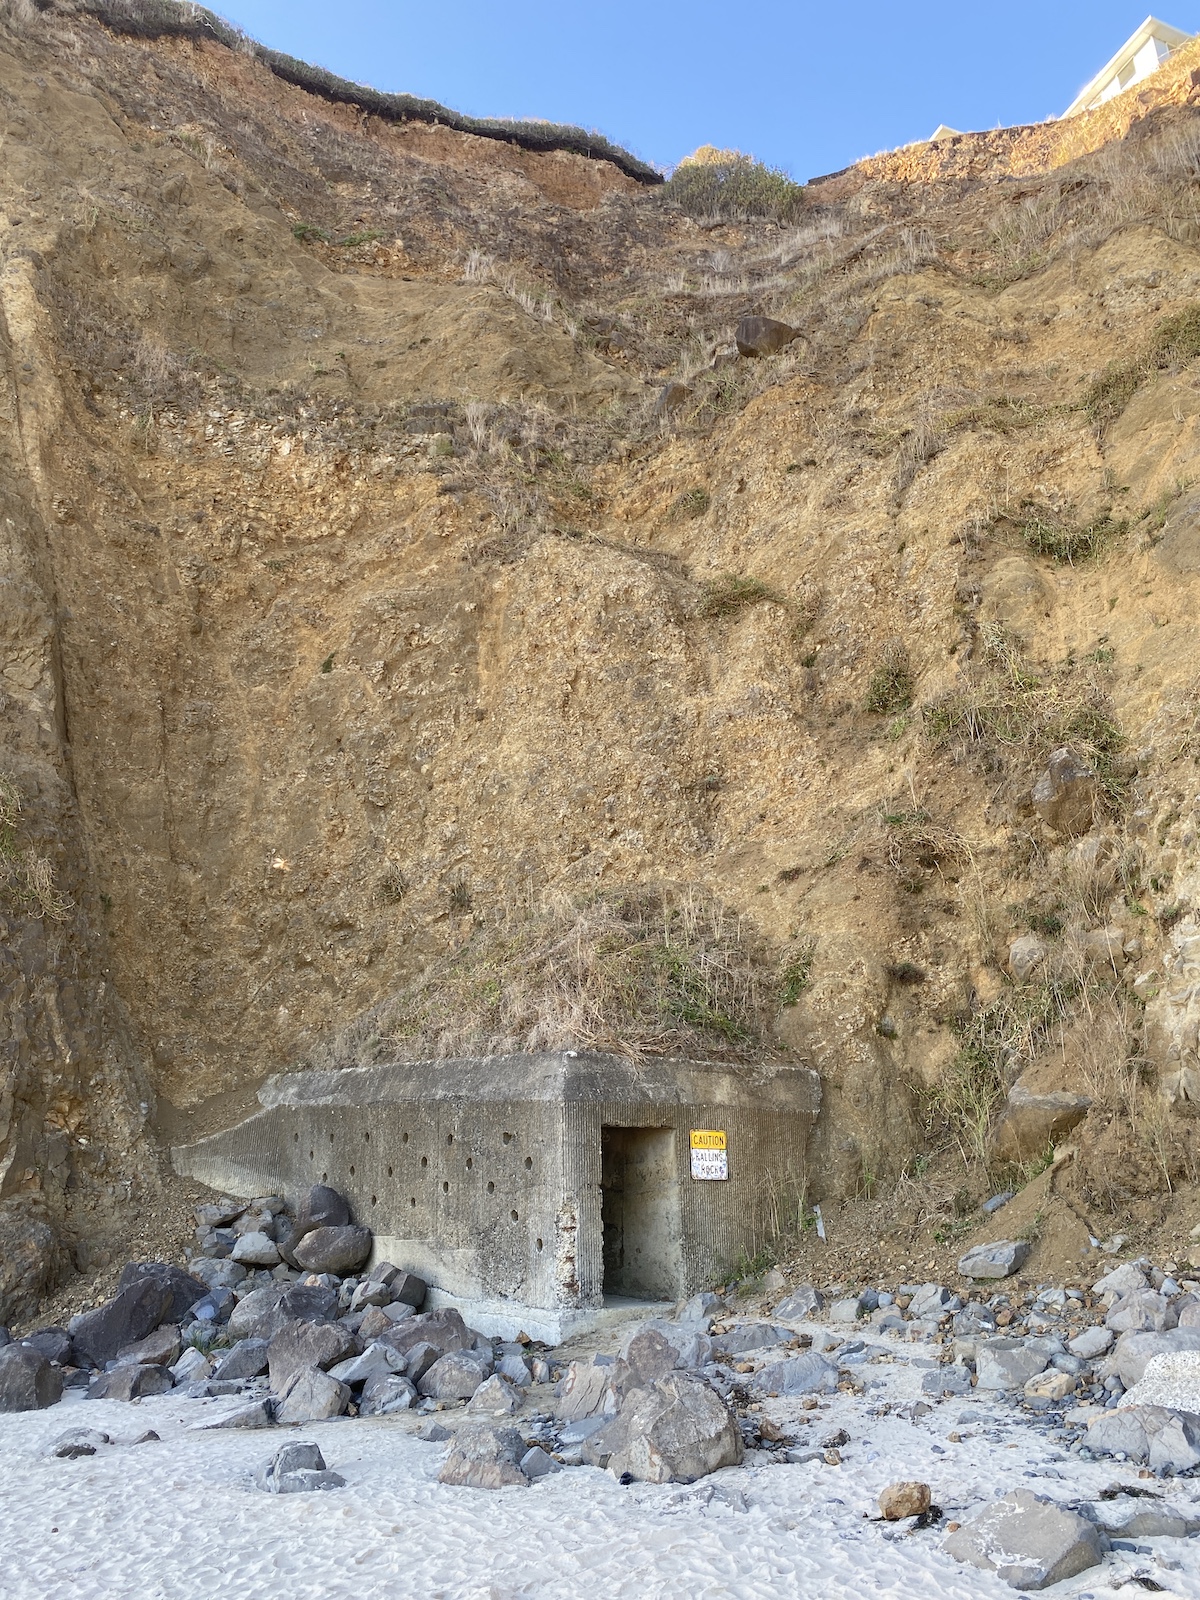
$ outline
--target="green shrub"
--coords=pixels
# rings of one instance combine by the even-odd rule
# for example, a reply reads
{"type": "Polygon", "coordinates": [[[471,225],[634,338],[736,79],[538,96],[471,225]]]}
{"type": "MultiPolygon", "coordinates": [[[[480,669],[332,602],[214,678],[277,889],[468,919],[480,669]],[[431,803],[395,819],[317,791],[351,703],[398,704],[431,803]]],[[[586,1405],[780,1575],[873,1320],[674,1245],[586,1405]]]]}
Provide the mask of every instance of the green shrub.
{"type": "Polygon", "coordinates": [[[1140,355],[1131,360],[1111,363],[1088,387],[1081,406],[1100,430],[1120,416],[1140,386],[1154,377],[1157,372],[1184,365],[1200,356],[1200,303],[1163,319],[1157,326],[1147,346],[1140,355]]]}
{"type": "Polygon", "coordinates": [[[907,651],[901,641],[891,641],[885,648],[881,659],[870,679],[864,704],[867,711],[882,715],[894,715],[905,710],[912,704],[914,688],[907,651]]]}
{"type": "Polygon", "coordinates": [[[1076,525],[1053,513],[1039,510],[1032,513],[1021,525],[1021,533],[1026,545],[1034,553],[1071,566],[1095,557],[1127,531],[1128,524],[1106,515],[1085,525],[1076,525]]]}
{"type": "Polygon", "coordinates": [[[745,607],[763,602],[779,602],[780,598],[770,587],[756,579],[736,574],[724,574],[703,584],[704,597],[701,607],[701,615],[710,618],[723,618],[734,614],[745,607]]]}
{"type": "Polygon", "coordinates": [[[699,485],[681,493],[672,504],[669,515],[671,521],[695,519],[703,515],[709,508],[711,501],[708,491],[699,485]]]}
{"type": "Polygon", "coordinates": [[[680,163],[664,187],[663,194],[691,216],[701,218],[732,218],[764,217],[783,222],[794,222],[806,207],[806,190],[780,169],[771,168],[738,151],[705,148],[680,163]]]}

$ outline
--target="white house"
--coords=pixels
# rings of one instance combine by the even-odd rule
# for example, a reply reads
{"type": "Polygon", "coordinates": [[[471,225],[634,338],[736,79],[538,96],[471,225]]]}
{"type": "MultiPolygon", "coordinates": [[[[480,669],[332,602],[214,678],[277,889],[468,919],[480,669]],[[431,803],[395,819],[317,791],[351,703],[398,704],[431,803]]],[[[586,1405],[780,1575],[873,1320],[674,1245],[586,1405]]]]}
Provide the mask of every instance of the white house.
{"type": "Polygon", "coordinates": [[[1095,108],[1153,74],[1171,54],[1194,37],[1149,16],[1131,37],[1102,69],[1079,93],[1062,116],[1069,117],[1095,108]]]}

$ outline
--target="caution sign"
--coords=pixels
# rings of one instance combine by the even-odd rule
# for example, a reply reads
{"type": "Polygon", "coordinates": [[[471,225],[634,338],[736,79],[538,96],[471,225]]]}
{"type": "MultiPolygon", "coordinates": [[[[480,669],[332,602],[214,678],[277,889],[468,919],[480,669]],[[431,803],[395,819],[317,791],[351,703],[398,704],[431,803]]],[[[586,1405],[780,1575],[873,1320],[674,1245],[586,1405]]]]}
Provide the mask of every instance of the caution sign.
{"type": "Polygon", "coordinates": [[[718,1130],[690,1130],[691,1177],[695,1180],[726,1180],[728,1176],[728,1154],[726,1132],[718,1130]]]}

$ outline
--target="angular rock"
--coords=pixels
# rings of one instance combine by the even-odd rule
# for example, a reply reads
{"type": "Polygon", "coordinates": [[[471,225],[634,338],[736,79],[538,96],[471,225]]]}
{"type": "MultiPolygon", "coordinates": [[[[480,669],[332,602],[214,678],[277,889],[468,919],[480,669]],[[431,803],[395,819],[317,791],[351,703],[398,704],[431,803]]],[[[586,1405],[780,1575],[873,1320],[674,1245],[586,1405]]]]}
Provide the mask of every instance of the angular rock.
{"type": "Polygon", "coordinates": [[[1110,1309],[1105,1318],[1106,1326],[1117,1334],[1129,1332],[1147,1332],[1160,1333],[1175,1325],[1175,1315],[1167,1298],[1151,1289],[1130,1292],[1116,1302],[1110,1309]]]}
{"type": "Polygon", "coordinates": [[[561,1465],[540,1446],[535,1445],[526,1451],[520,1461],[521,1470],[530,1481],[535,1481],[540,1478],[561,1471],[561,1465]]]}
{"type": "Polygon", "coordinates": [[[417,1392],[411,1381],[405,1376],[390,1373],[377,1375],[367,1379],[362,1388],[359,1404],[360,1415],[384,1415],[411,1408],[417,1401],[417,1392]]]}
{"type": "Polygon", "coordinates": [[[556,1410],[559,1420],[569,1423],[588,1417],[616,1412],[616,1400],[611,1383],[614,1365],[610,1360],[594,1358],[588,1361],[581,1360],[570,1363],[561,1384],[556,1410]]]}
{"type": "Polygon", "coordinates": [[[799,1288],[776,1304],[774,1311],[775,1316],[786,1321],[798,1321],[811,1320],[824,1312],[825,1304],[823,1295],[815,1287],[808,1285],[799,1288]]]}
{"type": "Polygon", "coordinates": [[[1023,1387],[1026,1397],[1055,1401],[1060,1401],[1074,1392],[1078,1385],[1077,1375],[1051,1367],[1029,1378],[1023,1387]]]}
{"type": "Polygon", "coordinates": [[[498,1374],[494,1374],[479,1385],[471,1397],[468,1406],[468,1411],[489,1415],[511,1415],[520,1408],[523,1399],[520,1389],[498,1374]]]}
{"type": "Polygon", "coordinates": [[[739,354],[744,357],[766,357],[779,352],[801,336],[799,330],[779,320],[763,316],[745,315],[738,322],[734,336],[739,354]]]}
{"type": "Polygon", "coordinates": [[[963,1397],[970,1394],[972,1390],[971,1374],[965,1366],[956,1364],[938,1366],[935,1371],[927,1373],[922,1380],[922,1392],[939,1398],[950,1397],[963,1397]]]}
{"type": "Polygon", "coordinates": [[[170,1297],[159,1320],[171,1323],[180,1323],[190,1308],[206,1294],[211,1286],[207,1284],[196,1275],[172,1264],[156,1262],[127,1263],[118,1280],[118,1294],[146,1277],[152,1278],[168,1291],[170,1297]]]}
{"type": "Polygon", "coordinates": [[[224,1197],[216,1201],[204,1204],[195,1208],[194,1214],[198,1226],[208,1229],[222,1228],[232,1224],[249,1209],[249,1202],[224,1197]]]}
{"type": "Polygon", "coordinates": [[[659,392],[652,411],[652,417],[657,418],[671,414],[683,408],[693,396],[693,390],[687,385],[677,380],[668,382],[659,392]]]}
{"type": "Polygon", "coordinates": [[[0,1203],[0,1325],[20,1321],[36,1316],[41,1299],[57,1282],[62,1261],[62,1252],[52,1225],[27,1204],[17,1198],[0,1203]]]}
{"type": "Polygon", "coordinates": [[[366,1261],[373,1247],[373,1235],[370,1229],[348,1225],[343,1227],[320,1227],[309,1232],[293,1248],[292,1252],[298,1265],[314,1273],[344,1276],[357,1271],[366,1261]]]}
{"type": "Polygon", "coordinates": [[[1133,1405],[1104,1411],[1090,1426],[1087,1436],[1087,1446],[1094,1454],[1123,1455],[1132,1462],[1144,1462],[1155,1472],[1168,1470],[1176,1474],[1188,1471],[1200,1465],[1200,1416],[1178,1413],[1156,1405],[1133,1405]]]}
{"type": "Polygon", "coordinates": [[[427,1293],[427,1283],[418,1276],[408,1271],[398,1271],[395,1277],[391,1279],[390,1284],[394,1300],[411,1306],[417,1311],[424,1304],[427,1293]]]}
{"type": "Polygon", "coordinates": [[[1119,1408],[1141,1405],[1152,1405],[1200,1416],[1200,1351],[1175,1351],[1154,1355],[1147,1362],[1141,1379],[1120,1398],[1119,1408]]]}
{"type": "Polygon", "coordinates": [[[67,1330],[58,1326],[47,1326],[21,1338],[20,1343],[39,1352],[49,1361],[60,1366],[73,1364],[73,1342],[67,1330]]]}
{"type": "Polygon", "coordinates": [[[839,1323],[852,1324],[857,1322],[862,1314],[864,1309],[860,1295],[841,1299],[832,1303],[829,1309],[829,1318],[832,1323],[839,1323]]]}
{"type": "Polygon", "coordinates": [[[497,1489],[510,1486],[528,1486],[529,1481],[520,1464],[527,1448],[517,1428],[493,1428],[480,1425],[461,1428],[457,1433],[438,1476],[439,1483],[484,1489],[497,1489]]]}
{"type": "Polygon", "coordinates": [[[721,1468],[738,1465],[743,1457],[743,1441],[736,1417],[719,1394],[698,1375],[676,1370],[649,1389],[632,1392],[615,1417],[583,1442],[584,1460],[607,1468],[613,1475],[653,1483],[692,1482],[721,1468]]]}
{"type": "Polygon", "coordinates": [[[0,1413],[13,1413],[47,1408],[61,1400],[63,1386],[62,1374],[39,1351],[22,1344],[10,1344],[0,1349],[0,1413]]]}
{"type": "Polygon", "coordinates": [[[370,1378],[382,1375],[386,1376],[405,1371],[405,1359],[385,1345],[374,1343],[358,1354],[327,1369],[333,1376],[353,1387],[363,1384],[370,1378]]]}
{"type": "Polygon", "coordinates": [[[172,1376],[177,1384],[188,1384],[205,1380],[213,1375],[213,1364],[199,1349],[189,1346],[183,1350],[179,1359],[170,1369],[172,1376]]]}
{"type": "Polygon", "coordinates": [[[259,1471],[256,1477],[258,1487],[268,1493],[281,1494],[335,1489],[345,1486],[345,1480],[339,1474],[329,1471],[319,1447],[313,1443],[295,1442],[282,1446],[259,1471]]]}
{"type": "Polygon", "coordinates": [[[1098,1326],[1087,1328],[1068,1342],[1067,1348],[1070,1353],[1086,1361],[1091,1361],[1103,1355],[1112,1347],[1114,1336],[1109,1329],[1098,1326]]]}
{"type": "Polygon", "coordinates": [[[703,1291],[686,1302],[678,1313],[678,1322],[685,1324],[701,1325],[702,1331],[707,1332],[711,1321],[725,1310],[725,1303],[720,1296],[712,1291],[703,1291]]]}
{"type": "Polygon", "coordinates": [[[179,1327],[169,1324],[164,1324],[141,1340],[124,1347],[118,1352],[116,1360],[122,1364],[172,1366],[180,1357],[182,1347],[179,1327]]]}
{"type": "Polygon", "coordinates": [[[422,1424],[417,1433],[416,1437],[423,1442],[438,1443],[446,1442],[451,1436],[451,1431],[431,1417],[422,1424]]]}
{"type": "Polygon", "coordinates": [[[1100,1295],[1113,1295],[1120,1298],[1132,1292],[1147,1289],[1150,1285],[1142,1267],[1149,1264],[1144,1261],[1140,1263],[1134,1262],[1125,1263],[1105,1274],[1093,1284],[1093,1293],[1100,1295]]]}
{"type": "Polygon", "coordinates": [[[1016,1489],[983,1510],[945,1540],[944,1549],[957,1559],[982,1570],[993,1571],[1013,1588],[1040,1591],[1100,1563],[1107,1547],[1096,1524],[1026,1489],[1016,1489]]]}
{"type": "Polygon", "coordinates": [[[359,1283],[355,1288],[352,1295],[349,1308],[352,1313],[385,1306],[391,1303],[394,1297],[390,1285],[386,1282],[367,1279],[359,1283]]]}
{"type": "Polygon", "coordinates": [[[424,1396],[441,1401],[469,1400],[489,1374],[490,1362],[477,1352],[459,1349],[441,1357],[427,1370],[417,1383],[418,1390],[424,1396]]]}
{"type": "Polygon", "coordinates": [[[441,1358],[442,1352],[434,1345],[426,1341],[422,1341],[410,1349],[405,1356],[397,1355],[396,1359],[401,1360],[404,1364],[404,1370],[410,1381],[415,1384],[419,1383],[435,1362],[441,1358]]]}
{"type": "Polygon", "coordinates": [[[623,1340],[620,1353],[621,1359],[627,1359],[634,1343],[653,1334],[666,1343],[674,1353],[674,1365],[683,1368],[695,1368],[706,1364],[713,1359],[714,1346],[712,1339],[693,1324],[682,1324],[662,1319],[650,1319],[631,1328],[623,1340]]]}
{"type": "Polygon", "coordinates": [[[750,1381],[758,1393],[783,1396],[813,1393],[832,1393],[836,1391],[838,1379],[838,1368],[818,1353],[809,1351],[770,1364],[757,1373],[750,1381]]]}
{"type": "Polygon", "coordinates": [[[129,1401],[167,1392],[173,1387],[172,1374],[159,1364],[126,1364],[98,1374],[89,1385],[88,1399],[129,1401]]]}
{"type": "Polygon", "coordinates": [[[252,1291],[237,1304],[229,1318],[228,1331],[233,1338],[273,1338],[283,1326],[293,1321],[324,1322],[331,1320],[337,1314],[337,1295],[322,1286],[295,1285],[277,1282],[252,1291]]]}
{"type": "Polygon", "coordinates": [[[299,1265],[294,1256],[295,1247],[310,1233],[321,1227],[342,1227],[351,1224],[351,1215],[348,1201],[336,1191],[324,1185],[316,1185],[311,1189],[299,1208],[293,1225],[286,1239],[280,1243],[280,1254],[292,1266],[299,1265]]]}
{"type": "Polygon", "coordinates": [[[929,1509],[931,1504],[931,1491],[927,1484],[917,1481],[901,1481],[890,1484],[881,1491],[878,1497],[878,1503],[882,1517],[889,1521],[897,1521],[920,1515],[929,1509]]]}
{"type": "Polygon", "coordinates": [[[1050,755],[1046,768],[1034,783],[1031,799],[1034,809],[1055,832],[1069,837],[1088,832],[1096,819],[1099,791],[1096,773],[1067,747],[1061,747],[1050,755]]]}
{"type": "Polygon", "coordinates": [[[1200,1329],[1179,1328],[1161,1332],[1132,1332],[1121,1334],[1104,1369],[1119,1376],[1126,1390],[1131,1390],[1141,1379],[1151,1358],[1157,1355],[1200,1350],[1200,1329]]]}
{"type": "Polygon", "coordinates": [[[1160,1538],[1185,1538],[1197,1524],[1169,1506],[1146,1505],[1144,1501],[1136,1500],[1132,1503],[1101,1502],[1095,1509],[1100,1524],[1110,1536],[1129,1539],[1160,1538]]]}
{"type": "Polygon", "coordinates": [[[350,1388],[317,1367],[306,1367],[292,1371],[280,1391],[274,1408],[276,1421],[283,1425],[316,1421],[343,1415],[349,1406],[351,1395],[350,1388]]]}
{"type": "Polygon", "coordinates": [[[60,1436],[53,1444],[49,1453],[54,1457],[61,1459],[77,1459],[95,1455],[99,1449],[112,1442],[110,1436],[100,1431],[86,1428],[77,1428],[68,1431],[60,1436]]]}
{"type": "Polygon", "coordinates": [[[1017,1163],[1039,1157],[1060,1138],[1078,1125],[1086,1116],[1092,1104],[1090,1098],[1065,1091],[1041,1094],[1031,1092],[1018,1083],[1011,1088],[993,1137],[994,1148],[998,1159],[1017,1163]]]}
{"type": "Polygon", "coordinates": [[[219,1288],[234,1288],[247,1277],[247,1269],[229,1259],[205,1257],[194,1258],[190,1263],[190,1275],[203,1283],[209,1291],[219,1288]]]}
{"type": "Polygon", "coordinates": [[[212,1375],[216,1381],[244,1381],[264,1375],[268,1370],[268,1357],[269,1341],[261,1339],[243,1339],[221,1355],[212,1375]]]}
{"type": "Polygon", "coordinates": [[[241,1406],[213,1421],[194,1424],[194,1431],[238,1430],[253,1430],[271,1427],[275,1419],[271,1402],[265,1398],[241,1406]]]}
{"type": "Polygon", "coordinates": [[[297,1320],[288,1323],[272,1338],[268,1346],[268,1366],[271,1388],[276,1394],[282,1394],[290,1377],[299,1370],[314,1367],[323,1371],[361,1353],[361,1344],[357,1336],[338,1323],[320,1323],[297,1320]]]}
{"type": "Polygon", "coordinates": [[[279,1264],[281,1258],[275,1242],[265,1232],[253,1231],[242,1234],[232,1251],[232,1260],[240,1265],[262,1268],[272,1268],[279,1264]]]}
{"type": "Polygon", "coordinates": [[[1044,1371],[1050,1362],[1048,1353],[1032,1343],[1018,1339],[996,1338],[978,1343],[976,1351],[977,1387],[984,1390],[1005,1390],[1023,1388],[1029,1379],[1044,1371]]]}
{"type": "Polygon", "coordinates": [[[762,1322],[740,1324],[714,1339],[714,1351],[717,1356],[730,1357],[788,1342],[793,1338],[792,1330],[777,1324],[762,1322]]]}
{"type": "Polygon", "coordinates": [[[1028,1256],[1030,1247],[1025,1241],[998,1241],[975,1246],[958,1260],[958,1271],[962,1276],[974,1279],[1000,1279],[1011,1275],[1018,1271],[1028,1256]]]}
{"type": "Polygon", "coordinates": [[[121,1349],[145,1337],[163,1321],[174,1299],[172,1286],[156,1276],[144,1275],[129,1284],[101,1307],[71,1320],[70,1330],[75,1351],[86,1362],[98,1367],[115,1358],[121,1349]]]}
{"type": "Polygon", "coordinates": [[[455,1308],[446,1309],[412,1316],[376,1337],[401,1354],[406,1354],[420,1343],[428,1343],[444,1355],[453,1351],[472,1348],[474,1337],[455,1308]]]}
{"type": "Polygon", "coordinates": [[[915,1320],[940,1319],[945,1313],[959,1309],[962,1302],[941,1284],[930,1283],[920,1286],[911,1297],[909,1307],[910,1316],[915,1320]]]}
{"type": "Polygon", "coordinates": [[[527,1359],[523,1356],[509,1353],[503,1356],[497,1365],[496,1370],[499,1375],[521,1388],[529,1387],[531,1380],[531,1371],[527,1359]]]}
{"type": "Polygon", "coordinates": [[[1026,934],[1011,942],[1009,951],[1008,964],[1011,975],[1019,983],[1026,982],[1036,967],[1044,961],[1048,953],[1047,945],[1034,934],[1026,934]]]}

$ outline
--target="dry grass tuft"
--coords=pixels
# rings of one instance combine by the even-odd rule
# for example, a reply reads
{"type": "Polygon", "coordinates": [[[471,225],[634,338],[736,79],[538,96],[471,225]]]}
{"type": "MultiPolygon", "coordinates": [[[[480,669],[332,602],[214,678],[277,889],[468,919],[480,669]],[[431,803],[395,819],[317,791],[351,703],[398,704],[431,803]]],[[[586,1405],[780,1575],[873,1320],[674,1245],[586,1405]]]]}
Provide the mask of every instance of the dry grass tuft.
{"type": "Polygon", "coordinates": [[[21,843],[19,835],[23,806],[21,794],[16,784],[9,777],[0,777],[0,898],[14,914],[63,921],[73,902],[56,888],[52,863],[32,848],[21,843]]]}
{"type": "Polygon", "coordinates": [[[703,891],[654,884],[603,892],[579,903],[563,898],[493,926],[480,927],[463,947],[408,988],[373,1008],[333,1041],[311,1065],[340,1067],[393,1060],[416,1060],[574,1048],[614,1052],[633,1059],[649,1055],[701,1059],[753,1060],[775,1055],[770,1033],[780,990],[775,965],[749,925],[703,891]]]}

